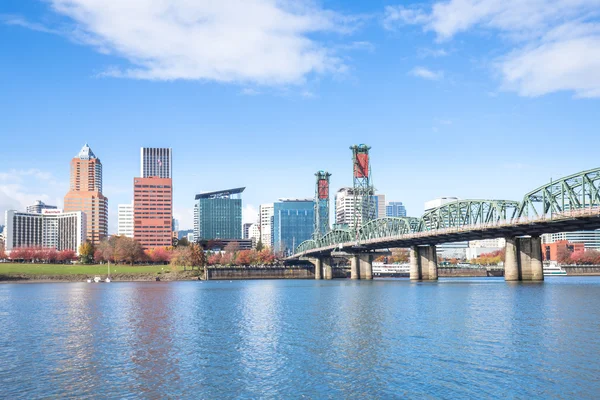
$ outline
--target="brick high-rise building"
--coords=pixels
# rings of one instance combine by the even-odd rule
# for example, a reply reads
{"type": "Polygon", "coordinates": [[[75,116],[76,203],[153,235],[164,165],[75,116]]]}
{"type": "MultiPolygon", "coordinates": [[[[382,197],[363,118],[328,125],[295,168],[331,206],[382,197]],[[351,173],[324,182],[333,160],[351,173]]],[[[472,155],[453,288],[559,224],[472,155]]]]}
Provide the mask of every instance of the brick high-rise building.
{"type": "Polygon", "coordinates": [[[85,215],[87,231],[85,237],[95,245],[108,235],[108,199],[102,193],[102,165],[100,161],[86,143],[81,150],[78,155],[71,160],[70,175],[70,189],[64,199],[64,212],[82,211],[85,215]]]}
{"type": "Polygon", "coordinates": [[[159,247],[167,247],[172,245],[172,181],[170,178],[148,177],[146,178],[134,178],[134,239],[140,242],[145,249],[151,249],[159,247]]]}

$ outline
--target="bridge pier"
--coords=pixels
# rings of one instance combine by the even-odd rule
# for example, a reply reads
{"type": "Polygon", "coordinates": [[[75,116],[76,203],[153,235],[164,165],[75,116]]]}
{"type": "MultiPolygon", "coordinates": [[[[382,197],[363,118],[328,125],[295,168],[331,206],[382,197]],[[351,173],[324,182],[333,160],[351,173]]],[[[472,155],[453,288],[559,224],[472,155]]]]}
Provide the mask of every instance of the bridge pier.
{"type": "Polygon", "coordinates": [[[350,259],[351,263],[351,279],[354,280],[360,279],[359,272],[359,258],[358,254],[353,254],[350,259]]]}
{"type": "Polygon", "coordinates": [[[410,250],[410,280],[437,280],[438,278],[437,250],[435,245],[430,245],[428,246],[412,246],[410,250]]]}
{"type": "Polygon", "coordinates": [[[368,253],[364,253],[359,255],[359,275],[360,279],[371,280],[373,279],[372,270],[373,255],[368,253]]]}
{"type": "Polygon", "coordinates": [[[515,237],[510,237],[506,239],[506,247],[504,269],[505,281],[544,281],[541,246],[541,238],[536,236],[521,238],[515,237]]]}
{"type": "Polygon", "coordinates": [[[313,263],[314,267],[314,272],[315,270],[314,276],[315,274],[315,279],[318,280],[322,279],[323,264],[323,260],[320,258],[316,258],[313,263]]]}
{"type": "Polygon", "coordinates": [[[323,277],[325,280],[329,280],[333,279],[332,258],[328,257],[326,257],[322,259],[323,273],[323,277]]]}

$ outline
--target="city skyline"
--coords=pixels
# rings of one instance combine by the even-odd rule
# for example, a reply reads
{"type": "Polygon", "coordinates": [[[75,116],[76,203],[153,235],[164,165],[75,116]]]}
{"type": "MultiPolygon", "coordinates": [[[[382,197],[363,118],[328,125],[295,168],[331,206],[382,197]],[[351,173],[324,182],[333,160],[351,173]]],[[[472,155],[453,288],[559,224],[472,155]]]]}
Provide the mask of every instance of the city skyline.
{"type": "MultiPolygon", "coordinates": [[[[104,37],[81,14],[108,20],[112,17],[75,0],[71,9],[57,6],[58,2],[5,2],[0,17],[0,42],[3,46],[0,105],[3,124],[3,166],[0,170],[0,211],[11,209],[23,210],[37,199],[62,208],[70,174],[65,163],[86,140],[103,160],[104,193],[109,199],[109,233],[117,233],[117,205],[132,201],[131,178],[139,173],[137,155],[141,146],[173,148],[174,214],[183,229],[192,228],[194,194],[226,187],[246,186],[244,222],[251,222],[261,205],[283,198],[313,197],[315,170],[331,172],[331,193],[352,184],[349,145],[365,143],[372,147],[373,184],[390,201],[402,201],[411,216],[419,216],[427,200],[448,196],[520,199],[523,193],[554,178],[597,167],[594,146],[581,146],[595,139],[600,83],[597,78],[597,17],[588,15],[589,7],[548,2],[547,13],[534,20],[515,10],[513,22],[501,18],[508,6],[496,3],[477,16],[473,4],[466,2],[459,22],[448,17],[458,2],[400,3],[351,2],[310,6],[305,12],[323,17],[318,24],[292,31],[292,37],[309,41],[312,46],[304,52],[288,42],[281,43],[279,59],[304,61],[317,48],[328,56],[317,63],[254,63],[261,49],[252,48],[237,61],[232,75],[223,74],[222,60],[209,65],[200,54],[179,71],[197,71],[187,75],[161,76],[144,61],[153,58],[143,51],[141,67],[130,55],[135,51],[125,34],[111,31],[104,37]],[[576,151],[578,156],[560,163],[561,152],[576,151]],[[85,34],[88,41],[73,36],[73,31],[85,34]],[[568,64],[561,54],[573,54],[568,64]]],[[[246,40],[237,35],[228,39],[237,47],[227,47],[228,55],[239,53],[246,40]]],[[[302,21],[301,10],[278,10],[295,21],[302,21]]],[[[179,55],[167,52],[157,65],[167,65],[179,55]]],[[[248,27],[265,32],[259,18],[247,21],[248,27]]],[[[231,23],[226,6],[214,18],[231,23]]],[[[182,27],[171,21],[163,40],[182,27]]],[[[144,33],[154,25],[142,20],[144,33]]]]}

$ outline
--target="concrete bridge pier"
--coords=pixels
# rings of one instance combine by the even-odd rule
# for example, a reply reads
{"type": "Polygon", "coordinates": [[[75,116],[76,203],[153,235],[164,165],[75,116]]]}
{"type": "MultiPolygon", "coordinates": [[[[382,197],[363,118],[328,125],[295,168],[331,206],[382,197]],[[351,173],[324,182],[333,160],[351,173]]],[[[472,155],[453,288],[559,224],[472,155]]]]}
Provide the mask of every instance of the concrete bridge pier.
{"type": "Polygon", "coordinates": [[[322,279],[323,266],[323,262],[322,258],[315,258],[312,262],[314,266],[314,272],[315,270],[314,276],[315,274],[315,279],[318,280],[322,279]]]}
{"type": "Polygon", "coordinates": [[[515,237],[510,237],[506,239],[506,248],[504,268],[506,281],[544,281],[542,260],[541,239],[539,236],[521,238],[515,237]]]}
{"type": "Polygon", "coordinates": [[[360,262],[358,254],[353,254],[350,259],[351,263],[351,279],[354,280],[360,279],[359,270],[359,266],[360,262]]]}
{"type": "Polygon", "coordinates": [[[428,246],[412,246],[410,250],[410,280],[437,280],[438,278],[437,250],[435,245],[430,245],[428,246]]]}
{"type": "Polygon", "coordinates": [[[323,277],[324,279],[329,280],[333,279],[332,258],[328,257],[322,259],[323,277]]]}
{"type": "Polygon", "coordinates": [[[373,255],[368,253],[364,253],[359,255],[359,275],[360,279],[371,280],[373,279],[372,269],[373,255]]]}
{"type": "Polygon", "coordinates": [[[420,280],[421,278],[420,272],[419,247],[417,246],[412,246],[409,251],[410,263],[410,280],[420,280]]]}

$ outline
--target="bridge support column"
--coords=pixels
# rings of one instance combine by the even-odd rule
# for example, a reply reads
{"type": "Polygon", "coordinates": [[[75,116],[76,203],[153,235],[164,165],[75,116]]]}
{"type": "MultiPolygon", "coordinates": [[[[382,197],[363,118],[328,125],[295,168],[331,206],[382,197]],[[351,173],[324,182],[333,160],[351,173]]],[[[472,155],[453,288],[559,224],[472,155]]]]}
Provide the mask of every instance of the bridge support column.
{"type": "Polygon", "coordinates": [[[427,249],[429,254],[428,255],[429,262],[428,263],[429,274],[428,276],[429,280],[438,280],[438,267],[437,250],[435,245],[430,245],[427,249]]]}
{"type": "Polygon", "coordinates": [[[421,247],[416,246],[412,246],[410,250],[410,280],[438,280],[438,272],[437,253],[435,244],[421,247]]]}
{"type": "Polygon", "coordinates": [[[544,281],[541,246],[541,238],[537,236],[522,238],[506,238],[505,268],[505,281],[544,281]]]}
{"type": "Polygon", "coordinates": [[[322,269],[323,259],[321,258],[316,258],[314,262],[313,261],[314,269],[315,273],[314,273],[316,281],[322,279],[322,269]]]}
{"type": "Polygon", "coordinates": [[[359,272],[359,255],[355,254],[351,256],[351,279],[354,280],[360,279],[359,272]]]}
{"type": "Polygon", "coordinates": [[[420,257],[419,250],[419,246],[412,246],[409,251],[410,261],[410,280],[421,280],[419,259],[420,257]]]}
{"type": "Polygon", "coordinates": [[[429,248],[427,247],[419,247],[419,266],[420,274],[419,272],[420,278],[418,279],[423,280],[429,280],[429,248]]]}
{"type": "Polygon", "coordinates": [[[323,268],[323,278],[327,280],[329,280],[333,279],[332,258],[326,257],[328,258],[323,258],[322,262],[323,268]]]}
{"type": "Polygon", "coordinates": [[[359,273],[360,279],[373,280],[372,271],[372,266],[373,256],[370,254],[360,254],[359,257],[359,273]]]}

